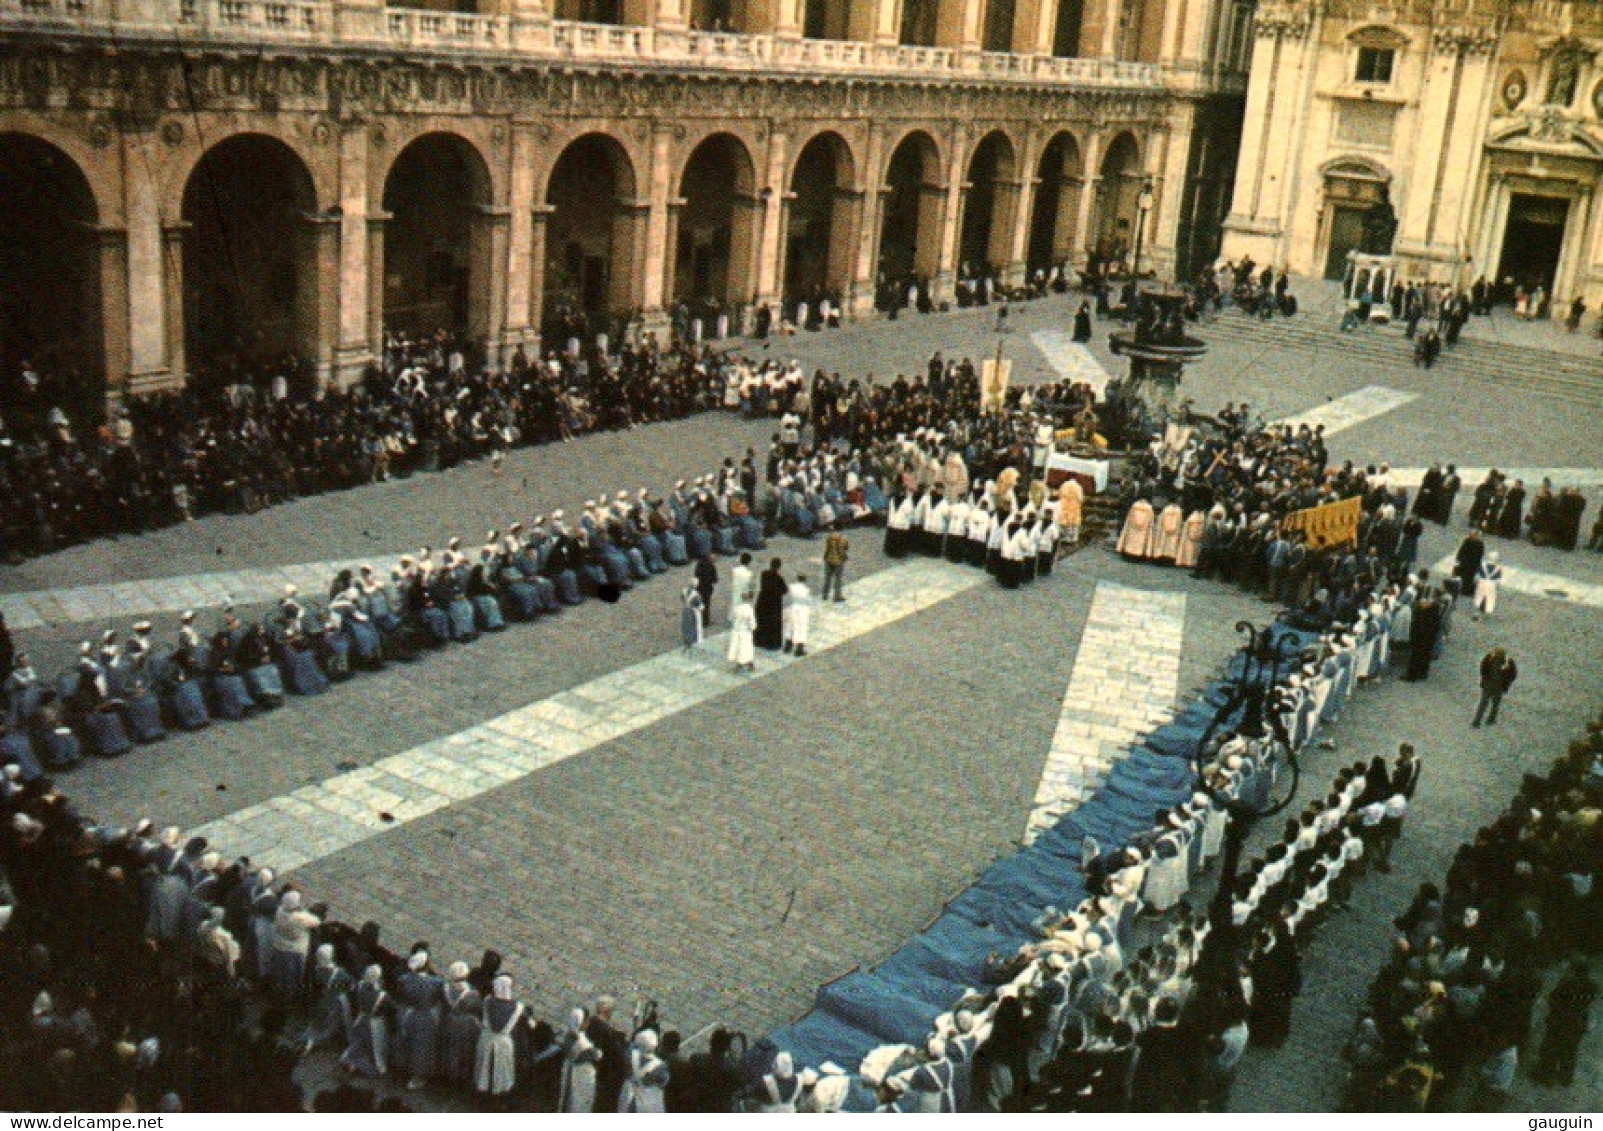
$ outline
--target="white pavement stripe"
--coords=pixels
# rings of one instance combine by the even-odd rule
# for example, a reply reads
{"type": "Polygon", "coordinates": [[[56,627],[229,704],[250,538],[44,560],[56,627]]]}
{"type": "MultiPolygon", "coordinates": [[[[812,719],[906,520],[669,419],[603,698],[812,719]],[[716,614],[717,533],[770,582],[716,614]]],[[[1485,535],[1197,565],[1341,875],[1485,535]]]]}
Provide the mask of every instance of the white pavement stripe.
{"type": "MultiPolygon", "coordinates": [[[[230,572],[208,573],[141,581],[17,593],[0,595],[0,607],[11,630],[19,630],[90,621],[131,620],[143,615],[213,607],[233,602],[244,606],[278,599],[286,582],[293,581],[306,594],[319,597],[341,569],[360,567],[361,559],[344,559],[230,572]]],[[[379,554],[375,559],[386,568],[404,550],[392,555],[379,554]]]]}
{"type": "Polygon", "coordinates": [[[1097,585],[1066,692],[1060,717],[1025,832],[1025,844],[1080,804],[1135,741],[1172,717],[1178,685],[1186,603],[1184,593],[1139,590],[1104,581],[1097,585]]]}
{"type": "MultiPolygon", "coordinates": [[[[735,675],[724,661],[727,633],[719,633],[690,655],[676,650],[610,674],[481,724],[317,784],[245,809],[193,830],[230,855],[244,855],[281,871],[290,871],[457,802],[462,802],[788,667],[792,658],[759,652],[754,675],[735,675]]],[[[849,588],[847,605],[820,604],[814,614],[809,655],[820,653],[957,596],[989,580],[985,573],[936,561],[922,560],[871,574],[849,588]]]]}
{"type": "MultiPolygon", "coordinates": [[[[1555,487],[1575,486],[1582,487],[1603,484],[1603,468],[1585,468],[1563,467],[1533,468],[1508,467],[1498,469],[1509,481],[1522,480],[1530,491],[1534,492],[1544,478],[1550,479],[1555,487]]],[[[1417,489],[1428,468],[1393,468],[1390,474],[1395,486],[1417,489]]],[[[1456,470],[1467,494],[1484,480],[1491,469],[1482,467],[1460,467],[1456,470]]]]}
{"type": "Polygon", "coordinates": [[[1326,437],[1339,433],[1412,402],[1419,394],[1377,385],[1371,385],[1274,423],[1296,427],[1306,424],[1311,427],[1323,423],[1326,437]]]}
{"type": "Polygon", "coordinates": [[[1030,340],[1044,356],[1061,380],[1086,383],[1092,386],[1100,398],[1111,375],[1083,344],[1074,342],[1070,333],[1060,329],[1048,329],[1030,332],[1030,340]]]}
{"type": "MultiPolygon", "coordinates": [[[[1567,577],[1510,565],[1502,561],[1503,577],[1500,586],[1500,594],[1511,592],[1542,598],[1565,601],[1594,608],[1603,608],[1603,584],[1582,582],[1567,577]]],[[[1453,576],[1455,571],[1456,555],[1449,555],[1438,561],[1432,571],[1433,577],[1439,579],[1453,576]]],[[[1474,594],[1466,594],[1464,599],[1469,600],[1474,594]]]]}

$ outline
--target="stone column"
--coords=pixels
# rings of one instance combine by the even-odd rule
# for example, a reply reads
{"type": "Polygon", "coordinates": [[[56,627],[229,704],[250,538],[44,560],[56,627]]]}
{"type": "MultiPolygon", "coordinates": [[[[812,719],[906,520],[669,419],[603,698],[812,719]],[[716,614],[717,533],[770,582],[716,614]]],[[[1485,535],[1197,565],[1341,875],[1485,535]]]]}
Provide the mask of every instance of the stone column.
{"type": "Polygon", "coordinates": [[[531,317],[534,280],[544,273],[543,255],[535,259],[533,246],[534,204],[534,168],[537,143],[533,122],[519,121],[512,126],[507,234],[505,315],[500,334],[503,355],[509,358],[517,346],[526,344],[538,335],[538,315],[531,317]]]}
{"type": "MultiPolygon", "coordinates": [[[[141,151],[155,142],[152,134],[131,129],[122,135],[123,157],[124,215],[126,219],[127,309],[124,313],[129,327],[129,358],[126,386],[130,394],[182,386],[182,360],[175,369],[169,351],[168,314],[169,290],[165,282],[168,268],[159,189],[154,170],[159,167],[159,157],[141,151]]],[[[176,264],[181,273],[182,258],[180,254],[176,264]]]]}
{"type": "MultiPolygon", "coordinates": [[[[1002,280],[1006,286],[1015,287],[1024,284],[1027,272],[1028,245],[1034,202],[1039,181],[1031,176],[1006,184],[1012,219],[1010,227],[1005,234],[1005,253],[1002,280]]],[[[993,229],[992,246],[998,246],[997,232],[993,229]]],[[[1002,211],[999,205],[999,220],[1002,211]]]]}
{"type": "Polygon", "coordinates": [[[1095,248],[1096,236],[1094,227],[1096,223],[1095,204],[1101,188],[1101,177],[1093,171],[1100,167],[1101,157],[1101,135],[1093,133],[1087,136],[1082,168],[1088,171],[1080,185],[1080,195],[1076,207],[1076,217],[1074,227],[1074,241],[1070,256],[1071,265],[1082,268],[1086,265],[1090,251],[1095,248]]]}
{"type": "Polygon", "coordinates": [[[339,237],[341,217],[326,213],[304,214],[297,260],[297,341],[302,354],[314,364],[318,385],[339,380],[334,367],[339,335],[339,237]]]}
{"type": "Polygon", "coordinates": [[[877,45],[894,47],[899,43],[902,6],[903,0],[853,0],[853,38],[871,42],[877,45]],[[862,13],[861,21],[857,13],[862,13]]]}
{"type": "Polygon", "coordinates": [[[1097,53],[1103,59],[1117,59],[1120,34],[1120,28],[1123,0],[1089,0],[1088,6],[1095,5],[1103,10],[1099,26],[1101,38],[1097,53]]]}
{"type": "Polygon", "coordinates": [[[681,215],[687,201],[677,197],[667,203],[666,207],[661,289],[663,300],[661,315],[665,323],[671,320],[669,314],[676,300],[677,272],[677,253],[681,215]]]}
{"type": "Polygon", "coordinates": [[[858,189],[837,187],[834,191],[831,214],[830,243],[826,271],[826,287],[837,291],[840,303],[847,311],[851,311],[855,283],[856,253],[862,239],[861,230],[866,194],[858,189]]]}
{"type": "Polygon", "coordinates": [[[387,213],[376,211],[367,215],[365,238],[367,253],[367,265],[366,338],[375,359],[383,359],[385,326],[384,320],[387,283],[385,272],[385,223],[393,217],[387,213]]]}
{"type": "Polygon", "coordinates": [[[129,288],[127,232],[121,228],[101,227],[96,229],[100,284],[99,297],[101,328],[102,368],[105,376],[108,402],[120,400],[130,372],[131,348],[129,318],[129,288]]]}
{"type": "Polygon", "coordinates": [[[770,303],[777,310],[784,282],[785,229],[790,203],[794,196],[785,182],[790,137],[789,130],[769,127],[767,165],[759,195],[760,240],[756,264],[754,296],[756,304],[770,303]]]}
{"type": "Polygon", "coordinates": [[[1084,177],[1065,177],[1057,186],[1057,202],[1051,252],[1053,264],[1063,262],[1072,265],[1078,252],[1076,244],[1079,230],[1079,211],[1086,182],[1084,177]]]}
{"type": "Polygon", "coordinates": [[[1016,12],[1013,39],[1014,50],[1024,54],[1051,55],[1052,51],[1059,0],[1019,0],[1016,12]]]}
{"type": "Polygon", "coordinates": [[[502,339],[499,330],[506,316],[508,230],[510,218],[509,208],[497,205],[477,205],[471,222],[469,240],[469,274],[468,329],[470,337],[484,346],[489,364],[500,365],[502,339]]]}
{"type": "Polygon", "coordinates": [[[803,29],[803,0],[771,0],[775,7],[774,26],[773,33],[777,38],[798,39],[802,37],[803,29]]]}
{"type": "Polygon", "coordinates": [[[643,281],[641,300],[642,315],[647,329],[661,329],[668,324],[667,310],[672,301],[673,241],[678,237],[670,213],[670,199],[673,195],[671,157],[673,134],[673,125],[660,123],[654,126],[647,193],[648,207],[647,229],[640,277],[643,281]]]}
{"type": "Polygon", "coordinates": [[[950,48],[963,52],[974,52],[980,49],[983,27],[984,0],[935,0],[937,5],[936,26],[936,46],[950,48]]]}
{"type": "Polygon", "coordinates": [[[191,225],[183,220],[162,226],[163,329],[170,382],[144,386],[136,391],[143,392],[162,387],[176,387],[187,383],[188,377],[185,344],[183,239],[191,225]]]}
{"type": "Polygon", "coordinates": [[[614,312],[638,313],[642,304],[642,264],[646,263],[650,210],[649,201],[642,199],[621,199],[617,202],[618,214],[614,222],[611,271],[609,279],[609,304],[614,312]]]}
{"type": "MultiPolygon", "coordinates": [[[[530,348],[525,350],[533,357],[538,357],[543,343],[544,289],[547,266],[547,239],[549,218],[556,211],[552,205],[536,204],[528,208],[529,247],[528,264],[528,282],[522,314],[525,328],[523,343],[530,348]]],[[[512,300],[509,293],[509,320],[512,300]]]]}
{"type": "Polygon", "coordinates": [[[381,323],[382,299],[382,229],[378,243],[379,259],[371,259],[368,192],[369,132],[365,124],[344,129],[339,137],[338,344],[334,360],[334,379],[344,387],[359,379],[368,363],[382,352],[382,336],[373,332],[381,323]],[[378,315],[373,314],[375,301],[378,315]]]}
{"type": "Polygon", "coordinates": [[[1166,129],[1149,140],[1149,148],[1161,142],[1161,150],[1156,161],[1149,160],[1148,165],[1155,199],[1146,235],[1146,243],[1151,253],[1148,263],[1160,279],[1174,281],[1179,255],[1179,240],[1182,211],[1188,186],[1187,176],[1197,103],[1178,98],[1172,103],[1166,129]]]}
{"type": "Polygon", "coordinates": [[[1489,99],[1491,53],[1496,49],[1495,41],[1457,28],[1438,28],[1433,36],[1425,90],[1417,115],[1417,127],[1408,165],[1415,173],[1404,181],[1404,197],[1397,204],[1400,219],[1395,253],[1428,263],[1425,275],[1446,280],[1461,261],[1469,239],[1468,220],[1474,186],[1479,183],[1484,147],[1474,136],[1482,108],[1489,99]]]}
{"type": "MultiPolygon", "coordinates": [[[[968,186],[964,173],[969,146],[964,131],[959,129],[953,132],[939,232],[938,253],[930,289],[934,302],[951,301],[954,292],[961,221],[968,186]]],[[[923,219],[926,202],[921,202],[920,236],[924,233],[926,226],[923,219]]],[[[926,252],[920,240],[918,259],[924,261],[926,252]]],[[[923,186],[926,196],[931,192],[931,186],[923,186]]]]}
{"type": "Polygon", "coordinates": [[[765,240],[766,216],[771,208],[783,208],[783,201],[774,199],[780,195],[765,188],[755,194],[734,193],[731,226],[728,271],[723,302],[734,309],[730,319],[733,333],[743,324],[747,310],[754,302],[763,266],[765,240]]]}
{"type": "MultiPolygon", "coordinates": [[[[654,26],[659,29],[671,31],[682,31],[688,27],[690,0],[655,0],[654,26]]],[[[779,0],[783,5],[786,0],[779,0]]]]}
{"type": "Polygon", "coordinates": [[[853,317],[867,316],[874,309],[880,237],[884,200],[888,192],[883,175],[885,136],[884,127],[876,123],[869,126],[861,176],[865,188],[860,205],[850,292],[843,298],[846,311],[853,317]]]}

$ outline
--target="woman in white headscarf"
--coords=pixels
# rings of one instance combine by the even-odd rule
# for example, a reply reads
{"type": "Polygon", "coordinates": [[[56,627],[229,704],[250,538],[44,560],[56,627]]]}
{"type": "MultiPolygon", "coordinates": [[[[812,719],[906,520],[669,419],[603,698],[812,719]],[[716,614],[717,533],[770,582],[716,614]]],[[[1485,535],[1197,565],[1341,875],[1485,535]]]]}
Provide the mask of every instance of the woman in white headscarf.
{"type": "Polygon", "coordinates": [[[492,985],[491,996],[483,1003],[482,1026],[478,1041],[475,1065],[475,1086],[480,1095],[501,1096],[511,1091],[515,1083],[515,1048],[514,1033],[524,1014],[524,1005],[514,1000],[512,994],[513,983],[509,975],[496,976],[492,985]]]}
{"type": "Polygon", "coordinates": [[[389,1028],[387,1019],[390,1008],[388,995],[384,988],[382,967],[370,964],[365,970],[355,993],[355,1016],[350,1026],[347,1048],[341,1059],[341,1066],[348,1071],[368,1077],[379,1077],[386,1074],[388,1067],[389,1028]]]}
{"type": "Polygon", "coordinates": [[[665,1062],[657,1055],[658,1035],[653,1029],[642,1029],[631,1042],[629,1074],[624,1083],[620,1096],[618,1109],[619,1113],[665,1113],[664,1090],[669,1080],[669,1071],[665,1062]]]}
{"type": "Polygon", "coordinates": [[[302,908],[303,897],[299,891],[291,889],[283,893],[274,920],[273,950],[271,965],[273,979],[280,993],[291,1000],[297,998],[301,991],[304,968],[310,944],[310,932],[321,924],[321,918],[302,908]]]}
{"type": "Polygon", "coordinates": [[[597,1066],[603,1054],[585,1033],[586,1016],[583,1009],[575,1008],[569,1013],[567,1031],[564,1037],[564,1061],[561,1082],[559,1110],[564,1113],[590,1113],[593,1109],[596,1091],[597,1066]]]}
{"type": "Polygon", "coordinates": [[[795,1113],[802,1090],[802,1084],[794,1069],[792,1057],[789,1052],[782,1051],[775,1056],[772,1072],[764,1075],[755,1088],[759,1110],[763,1113],[795,1113]]]}
{"type": "Polygon", "coordinates": [[[459,961],[452,964],[447,972],[449,976],[443,991],[445,1007],[442,1070],[450,1083],[466,1086],[473,1082],[476,1052],[480,1030],[481,996],[469,981],[470,970],[467,964],[459,961]]]}
{"type": "Polygon", "coordinates": [[[309,981],[315,998],[305,1037],[305,1051],[309,1053],[317,1046],[337,1040],[348,1040],[348,1032],[351,1021],[348,994],[353,987],[353,981],[350,975],[334,961],[334,946],[324,943],[315,950],[309,981]]]}

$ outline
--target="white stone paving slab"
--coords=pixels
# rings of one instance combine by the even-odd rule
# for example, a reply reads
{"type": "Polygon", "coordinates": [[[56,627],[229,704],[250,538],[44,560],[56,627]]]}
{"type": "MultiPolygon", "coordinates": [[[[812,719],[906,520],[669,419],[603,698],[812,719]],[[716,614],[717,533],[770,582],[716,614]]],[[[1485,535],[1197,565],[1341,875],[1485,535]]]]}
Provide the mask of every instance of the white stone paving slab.
{"type": "MultiPolygon", "coordinates": [[[[445,807],[466,800],[783,669],[801,659],[759,653],[755,674],[735,676],[724,662],[727,633],[719,633],[688,657],[680,649],[608,675],[485,723],[221,818],[192,832],[207,837],[228,855],[245,855],[282,871],[290,871],[445,807]],[[642,703],[638,691],[664,688],[663,702],[642,703]],[[694,683],[681,678],[688,671],[696,674],[694,683]]],[[[987,574],[939,561],[921,560],[870,575],[853,586],[847,606],[827,605],[816,612],[813,656],[986,583],[987,574]]]]}
{"type": "MultiPolygon", "coordinates": [[[[1567,577],[1508,564],[1506,560],[1500,563],[1503,567],[1503,578],[1500,584],[1500,603],[1510,593],[1569,602],[1593,608],[1603,608],[1603,584],[1583,582],[1567,577]]],[[[1444,578],[1454,575],[1456,556],[1450,555],[1438,561],[1432,571],[1433,577],[1444,578]]],[[[1466,615],[1473,610],[1464,610],[1466,615]]]]}
{"type": "Polygon", "coordinates": [[[1101,398],[1111,375],[1084,345],[1073,341],[1071,333],[1062,329],[1054,328],[1030,332],[1030,339],[1062,380],[1090,384],[1101,398]]]}
{"type": "Polygon", "coordinates": [[[1024,836],[1026,844],[1079,805],[1137,739],[1172,716],[1178,683],[1186,604],[1185,594],[1140,590],[1104,581],[1098,583],[1082,634],[1059,719],[1024,836]]]}
{"type": "MultiPolygon", "coordinates": [[[[1509,481],[1522,480],[1532,495],[1544,479],[1550,479],[1555,489],[1569,486],[1584,487],[1603,484],[1603,468],[1547,467],[1543,468],[1521,467],[1497,468],[1509,481]]],[[[1456,469],[1462,483],[1461,496],[1468,496],[1486,477],[1491,468],[1461,466],[1456,469]]],[[[1418,488],[1428,468],[1393,468],[1391,472],[1392,483],[1397,487],[1418,488]]]]}
{"type": "Polygon", "coordinates": [[[1323,424],[1326,438],[1401,407],[1418,398],[1419,394],[1377,385],[1370,385],[1274,423],[1298,427],[1306,423],[1310,427],[1323,424]]]}

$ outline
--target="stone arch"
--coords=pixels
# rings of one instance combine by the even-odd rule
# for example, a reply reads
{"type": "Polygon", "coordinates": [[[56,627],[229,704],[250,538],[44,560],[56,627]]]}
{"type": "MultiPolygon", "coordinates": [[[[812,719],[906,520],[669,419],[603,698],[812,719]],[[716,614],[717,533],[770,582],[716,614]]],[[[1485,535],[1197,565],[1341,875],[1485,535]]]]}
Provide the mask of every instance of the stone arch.
{"type": "Polygon", "coordinates": [[[838,305],[847,301],[855,259],[857,219],[860,213],[861,194],[857,189],[856,163],[849,144],[837,131],[825,130],[813,135],[799,151],[788,180],[785,261],[783,296],[787,305],[803,300],[814,304],[826,294],[838,305]]]}
{"type": "Polygon", "coordinates": [[[542,333],[562,341],[573,333],[579,315],[591,329],[603,329],[615,318],[627,316],[640,305],[638,245],[645,218],[637,212],[638,181],[634,162],[624,144],[608,133],[592,130],[573,139],[562,150],[550,171],[542,200],[548,211],[546,222],[544,263],[534,266],[544,271],[542,333]]]}
{"type": "Polygon", "coordinates": [[[1098,189],[1099,204],[1096,225],[1096,251],[1106,261],[1117,261],[1128,256],[1133,247],[1140,191],[1145,179],[1142,167],[1140,145],[1133,133],[1125,130],[1116,136],[1105,151],[1099,170],[1100,179],[1098,189]]]}
{"type": "Polygon", "coordinates": [[[198,380],[222,385],[292,368],[310,377],[320,360],[319,327],[322,274],[318,253],[317,193],[311,172],[299,154],[280,139],[263,133],[238,133],[216,142],[200,155],[185,178],[181,202],[184,350],[188,369],[198,380]]]}
{"type": "Polygon", "coordinates": [[[877,303],[883,308],[903,305],[908,284],[915,279],[927,283],[936,273],[939,258],[940,229],[945,190],[942,180],[942,161],[939,146],[929,133],[915,128],[904,135],[891,152],[882,182],[882,213],[877,263],[878,287],[877,303]]]}
{"type": "Polygon", "coordinates": [[[976,145],[970,157],[965,181],[958,265],[960,276],[1002,271],[1008,263],[1013,219],[1018,197],[1018,148],[1003,130],[992,130],[976,145]]]}
{"type": "Polygon", "coordinates": [[[489,165],[478,147],[456,132],[436,131],[420,134],[397,152],[386,173],[381,201],[385,220],[382,261],[376,265],[383,288],[382,304],[384,329],[410,336],[440,331],[483,341],[489,334],[494,185],[489,165]]]}
{"type": "Polygon", "coordinates": [[[756,237],[761,204],[756,192],[756,169],[747,144],[733,133],[719,130],[703,138],[688,155],[681,170],[678,187],[671,293],[676,301],[688,304],[696,314],[730,311],[752,300],[755,272],[756,237]]]}
{"type": "Polygon", "coordinates": [[[99,227],[101,211],[92,186],[80,163],[56,144],[33,133],[0,132],[0,398],[9,401],[26,361],[47,385],[47,393],[76,423],[99,416],[105,400],[106,348],[99,227]]]}
{"type": "Polygon", "coordinates": [[[1077,219],[1077,207],[1084,181],[1083,159],[1079,143],[1071,132],[1063,130],[1053,136],[1042,151],[1035,173],[1036,182],[1027,254],[1027,265],[1031,274],[1039,268],[1047,270],[1070,259],[1074,253],[1077,219]]]}

